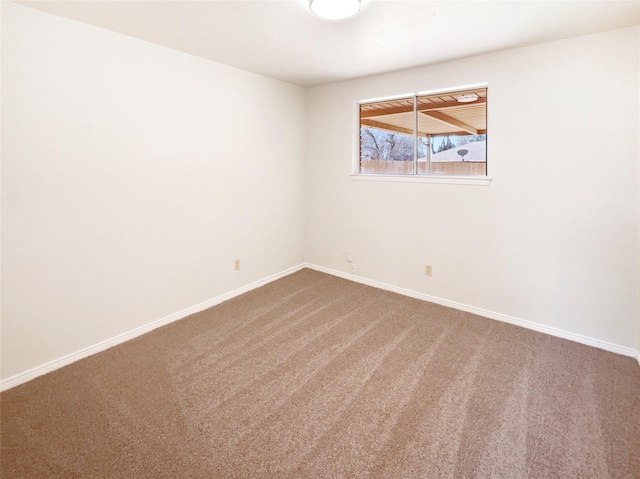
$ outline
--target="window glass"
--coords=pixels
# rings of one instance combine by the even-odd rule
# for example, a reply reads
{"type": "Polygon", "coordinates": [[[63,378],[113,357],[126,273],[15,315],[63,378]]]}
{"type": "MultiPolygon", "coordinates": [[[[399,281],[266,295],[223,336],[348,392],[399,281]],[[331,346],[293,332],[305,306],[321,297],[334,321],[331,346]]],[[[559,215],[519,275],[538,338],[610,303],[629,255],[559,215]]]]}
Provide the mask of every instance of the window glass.
{"type": "Polygon", "coordinates": [[[360,104],[360,173],[371,174],[414,174],[414,168],[414,98],[407,98],[397,100],[364,104],[360,104]]]}
{"type": "Polygon", "coordinates": [[[390,101],[364,103],[360,105],[360,150],[359,173],[364,174],[420,175],[470,176],[487,176],[487,137],[486,110],[487,88],[481,88],[404,98],[390,101]]]}

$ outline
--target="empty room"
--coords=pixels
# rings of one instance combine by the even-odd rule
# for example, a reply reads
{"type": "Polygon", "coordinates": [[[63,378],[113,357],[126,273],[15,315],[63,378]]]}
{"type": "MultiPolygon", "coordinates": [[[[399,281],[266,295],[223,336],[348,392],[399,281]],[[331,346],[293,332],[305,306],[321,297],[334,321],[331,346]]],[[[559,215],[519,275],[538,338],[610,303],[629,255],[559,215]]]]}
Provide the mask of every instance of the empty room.
{"type": "Polygon", "coordinates": [[[0,478],[505,478],[640,479],[640,1],[169,0],[1,1],[1,179],[0,478]]]}

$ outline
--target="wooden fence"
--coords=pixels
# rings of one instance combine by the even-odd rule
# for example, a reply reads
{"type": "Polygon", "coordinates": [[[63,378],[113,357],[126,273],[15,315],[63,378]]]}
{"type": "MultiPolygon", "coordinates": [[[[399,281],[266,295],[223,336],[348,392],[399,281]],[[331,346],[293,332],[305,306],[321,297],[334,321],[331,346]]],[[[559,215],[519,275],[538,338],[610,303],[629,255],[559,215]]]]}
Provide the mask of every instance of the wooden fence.
{"type": "MultiPolygon", "coordinates": [[[[482,176],[486,175],[486,162],[469,162],[457,161],[455,162],[431,162],[430,174],[440,175],[463,176],[482,176]]],[[[393,161],[371,160],[365,160],[361,162],[360,174],[392,174],[399,175],[412,173],[413,161],[393,161]]],[[[426,162],[418,162],[418,174],[428,174],[426,162]]]]}

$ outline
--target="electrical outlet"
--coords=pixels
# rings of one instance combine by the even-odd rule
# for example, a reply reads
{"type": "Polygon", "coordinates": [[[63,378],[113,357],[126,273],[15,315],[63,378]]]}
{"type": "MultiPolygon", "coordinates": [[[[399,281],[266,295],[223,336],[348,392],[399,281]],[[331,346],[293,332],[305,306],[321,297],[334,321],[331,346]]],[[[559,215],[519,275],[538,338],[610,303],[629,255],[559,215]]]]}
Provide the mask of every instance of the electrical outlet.
{"type": "Polygon", "coordinates": [[[425,275],[430,276],[432,276],[432,265],[425,265],[425,275]]]}
{"type": "Polygon", "coordinates": [[[234,270],[236,271],[240,270],[240,261],[241,260],[237,259],[235,260],[234,261],[234,270]]]}

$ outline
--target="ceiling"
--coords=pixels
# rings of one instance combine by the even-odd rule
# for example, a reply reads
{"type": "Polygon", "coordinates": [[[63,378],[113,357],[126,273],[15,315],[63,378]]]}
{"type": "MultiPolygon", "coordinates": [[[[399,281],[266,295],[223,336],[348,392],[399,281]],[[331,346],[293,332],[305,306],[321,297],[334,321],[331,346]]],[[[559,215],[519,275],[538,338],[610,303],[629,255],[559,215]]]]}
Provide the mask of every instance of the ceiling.
{"type": "Polygon", "coordinates": [[[640,24],[640,1],[490,1],[364,0],[360,14],[345,21],[333,22],[321,20],[309,13],[307,0],[247,0],[205,1],[165,0],[161,1],[93,0],[39,0],[15,2],[236,67],[302,86],[310,86],[429,64],[522,46],[631,26],[640,24]]]}

